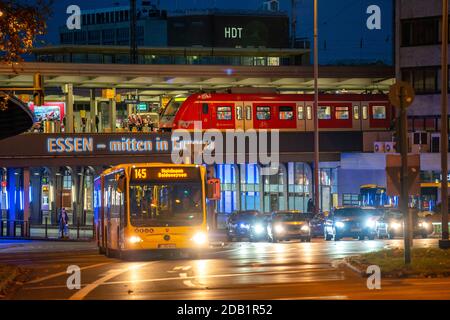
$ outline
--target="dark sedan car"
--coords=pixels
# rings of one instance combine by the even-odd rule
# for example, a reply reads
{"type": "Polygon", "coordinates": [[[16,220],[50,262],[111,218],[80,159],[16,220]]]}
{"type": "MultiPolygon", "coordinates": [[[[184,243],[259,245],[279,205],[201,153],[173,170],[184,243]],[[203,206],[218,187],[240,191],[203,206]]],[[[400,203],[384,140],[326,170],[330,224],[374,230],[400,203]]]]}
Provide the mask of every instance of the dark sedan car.
{"type": "Polygon", "coordinates": [[[277,242],[282,240],[301,239],[299,240],[310,242],[311,238],[311,234],[310,223],[311,217],[309,214],[305,214],[298,211],[277,211],[272,213],[270,220],[267,227],[269,239],[273,242],[277,242]]]}
{"type": "Polygon", "coordinates": [[[325,221],[324,234],[325,240],[329,241],[333,239],[337,241],[345,237],[350,237],[363,240],[367,237],[370,240],[375,240],[377,220],[381,217],[381,212],[378,210],[373,208],[353,207],[345,207],[341,208],[335,208],[325,221]]]}
{"type": "MultiPolygon", "coordinates": [[[[385,237],[391,239],[397,237],[402,237],[404,234],[404,218],[402,213],[399,209],[389,208],[384,210],[384,214],[378,222],[377,225],[377,234],[380,239],[385,237]]],[[[413,236],[419,236],[423,238],[427,238],[429,234],[431,234],[433,230],[431,222],[429,219],[419,217],[416,212],[413,212],[413,236]]]]}
{"type": "Polygon", "coordinates": [[[234,240],[238,241],[245,238],[251,241],[263,240],[267,240],[267,228],[266,217],[258,211],[236,211],[231,214],[227,222],[227,237],[229,242],[234,240]]]}

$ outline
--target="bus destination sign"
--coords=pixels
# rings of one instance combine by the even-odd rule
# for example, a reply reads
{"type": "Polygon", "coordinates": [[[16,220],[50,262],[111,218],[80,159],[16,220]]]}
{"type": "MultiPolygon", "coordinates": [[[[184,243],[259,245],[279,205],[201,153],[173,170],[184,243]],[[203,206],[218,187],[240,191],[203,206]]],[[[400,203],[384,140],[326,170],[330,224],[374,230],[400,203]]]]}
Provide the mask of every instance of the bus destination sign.
{"type": "Polygon", "coordinates": [[[132,168],[132,174],[131,179],[137,181],[153,181],[157,180],[159,181],[163,180],[168,181],[174,181],[199,180],[199,168],[193,167],[141,167],[139,168],[132,168]]]}

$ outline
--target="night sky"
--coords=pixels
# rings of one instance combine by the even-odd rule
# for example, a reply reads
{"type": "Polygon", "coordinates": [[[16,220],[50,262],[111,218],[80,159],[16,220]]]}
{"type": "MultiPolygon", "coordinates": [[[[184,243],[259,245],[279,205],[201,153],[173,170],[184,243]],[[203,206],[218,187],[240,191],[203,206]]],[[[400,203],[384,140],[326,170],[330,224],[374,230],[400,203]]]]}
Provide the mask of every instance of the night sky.
{"type": "MultiPolygon", "coordinates": [[[[352,59],[374,61],[382,61],[387,64],[392,64],[393,51],[392,40],[393,0],[319,0],[319,50],[322,63],[344,62],[352,59]],[[368,6],[374,4],[379,5],[382,10],[382,17],[383,25],[382,30],[368,30],[365,25],[367,17],[366,10],[368,6]]],[[[64,25],[67,18],[66,9],[70,4],[78,4],[82,10],[110,7],[117,3],[121,5],[128,5],[129,1],[125,0],[55,0],[53,17],[48,21],[48,33],[44,38],[45,43],[57,45],[59,41],[58,36],[58,28],[64,25]]],[[[154,4],[159,3],[161,9],[170,11],[192,9],[256,9],[261,8],[263,0],[152,0],[154,4]]],[[[312,40],[313,24],[313,0],[298,0],[296,12],[297,16],[297,37],[306,37],[312,40]]],[[[291,0],[280,0],[280,9],[290,15],[291,7],[291,0]]]]}

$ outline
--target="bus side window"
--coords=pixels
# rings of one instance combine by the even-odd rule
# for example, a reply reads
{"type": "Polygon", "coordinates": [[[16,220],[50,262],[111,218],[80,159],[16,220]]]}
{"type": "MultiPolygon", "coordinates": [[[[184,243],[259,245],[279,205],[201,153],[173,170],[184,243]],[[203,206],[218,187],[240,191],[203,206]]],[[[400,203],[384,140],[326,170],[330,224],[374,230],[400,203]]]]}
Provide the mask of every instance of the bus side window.
{"type": "Polygon", "coordinates": [[[355,105],[354,107],[353,105],[353,114],[354,120],[359,120],[360,118],[359,110],[359,106],[355,105]]]}
{"type": "Polygon", "coordinates": [[[204,114],[208,114],[209,112],[209,107],[207,103],[203,103],[202,106],[202,113],[204,114]]]}
{"type": "Polygon", "coordinates": [[[246,120],[251,120],[252,118],[252,113],[251,106],[246,106],[246,120]]]}
{"type": "Polygon", "coordinates": [[[312,108],[311,106],[307,106],[306,108],[307,120],[311,120],[312,118],[312,108]]]}
{"type": "Polygon", "coordinates": [[[236,109],[236,118],[237,120],[241,120],[243,119],[242,114],[242,108],[241,106],[237,106],[236,109]]]}
{"type": "Polygon", "coordinates": [[[368,108],[365,104],[362,108],[362,118],[363,120],[367,120],[368,118],[368,108]]]}

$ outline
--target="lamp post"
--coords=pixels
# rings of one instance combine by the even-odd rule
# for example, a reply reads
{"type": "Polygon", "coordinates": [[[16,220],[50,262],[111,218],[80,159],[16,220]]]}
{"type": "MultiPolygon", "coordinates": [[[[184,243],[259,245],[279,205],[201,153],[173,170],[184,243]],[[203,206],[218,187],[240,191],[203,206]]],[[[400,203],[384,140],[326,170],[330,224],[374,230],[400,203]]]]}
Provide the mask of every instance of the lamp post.
{"type": "Polygon", "coordinates": [[[313,107],[314,113],[314,154],[314,202],[315,214],[318,214],[320,210],[319,206],[320,202],[319,191],[320,182],[319,177],[319,140],[318,112],[319,107],[318,104],[319,97],[318,88],[318,23],[318,14],[317,1],[319,0],[314,0],[314,109],[313,107]]]}
{"type": "Polygon", "coordinates": [[[442,79],[441,82],[441,130],[441,166],[442,170],[441,189],[441,201],[442,223],[442,238],[439,242],[439,248],[450,248],[448,221],[448,162],[448,83],[448,34],[449,30],[448,25],[448,0],[442,0],[442,31],[441,72],[442,79]]]}

